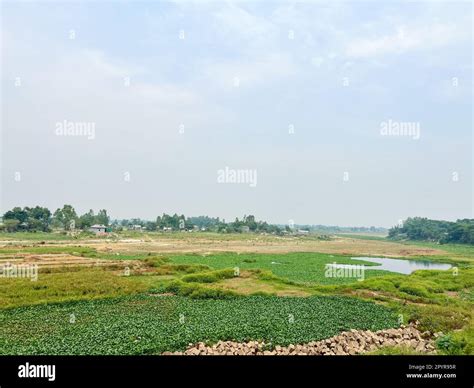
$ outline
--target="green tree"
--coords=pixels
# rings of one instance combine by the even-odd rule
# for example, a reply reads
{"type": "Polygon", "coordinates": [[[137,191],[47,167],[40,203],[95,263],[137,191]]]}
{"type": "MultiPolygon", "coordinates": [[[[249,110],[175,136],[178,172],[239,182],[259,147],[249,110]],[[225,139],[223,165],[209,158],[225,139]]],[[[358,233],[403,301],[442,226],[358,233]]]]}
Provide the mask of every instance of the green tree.
{"type": "Polygon", "coordinates": [[[20,223],[20,221],[16,219],[7,219],[3,222],[5,230],[8,232],[15,232],[18,230],[18,226],[20,223]]]}
{"type": "Polygon", "coordinates": [[[27,210],[28,216],[28,230],[34,231],[38,230],[46,232],[50,230],[51,218],[51,214],[50,210],[45,207],[37,206],[33,208],[27,210]]]}
{"type": "Polygon", "coordinates": [[[80,216],[78,222],[78,227],[79,227],[83,229],[87,229],[91,227],[95,222],[95,217],[96,217],[93,210],[91,209],[86,213],[80,216]]]}
{"type": "Polygon", "coordinates": [[[108,215],[107,216],[107,212],[105,209],[101,209],[103,210],[100,210],[95,218],[95,223],[103,225],[108,226],[109,224],[110,219],[108,215]]]}
{"type": "Polygon", "coordinates": [[[70,205],[65,204],[62,209],[57,209],[53,216],[56,224],[62,226],[65,230],[69,230],[73,228],[78,219],[75,209],[70,205]]]}
{"type": "Polygon", "coordinates": [[[20,207],[14,207],[13,209],[6,212],[3,216],[4,220],[18,220],[19,224],[26,223],[28,219],[28,212],[20,207]]]}

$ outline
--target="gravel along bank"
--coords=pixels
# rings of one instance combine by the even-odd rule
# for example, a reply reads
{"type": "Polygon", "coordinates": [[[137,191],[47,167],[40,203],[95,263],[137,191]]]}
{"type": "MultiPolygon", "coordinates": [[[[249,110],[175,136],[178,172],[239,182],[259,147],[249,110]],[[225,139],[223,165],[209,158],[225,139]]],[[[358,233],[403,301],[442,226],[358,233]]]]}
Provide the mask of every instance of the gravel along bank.
{"type": "Polygon", "coordinates": [[[192,344],[183,352],[164,352],[163,355],[356,355],[377,350],[385,346],[403,346],[408,347],[418,352],[429,354],[435,354],[435,348],[432,340],[421,335],[420,331],[413,324],[399,328],[376,331],[351,330],[321,341],[285,346],[271,346],[262,342],[254,341],[243,343],[228,341],[220,341],[213,345],[207,345],[202,342],[192,344]]]}

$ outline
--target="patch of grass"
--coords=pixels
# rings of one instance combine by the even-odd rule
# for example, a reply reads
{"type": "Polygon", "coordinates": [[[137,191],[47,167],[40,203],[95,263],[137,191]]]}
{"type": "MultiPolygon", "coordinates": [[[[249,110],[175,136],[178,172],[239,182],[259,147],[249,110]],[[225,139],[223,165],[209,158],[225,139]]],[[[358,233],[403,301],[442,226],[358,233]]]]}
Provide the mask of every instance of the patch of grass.
{"type": "Polygon", "coordinates": [[[309,296],[313,294],[307,287],[290,285],[285,282],[277,281],[262,281],[252,273],[250,271],[248,277],[246,273],[238,277],[235,277],[221,281],[213,285],[213,287],[232,291],[242,295],[260,295],[293,296],[309,296]]]}
{"type": "Polygon", "coordinates": [[[192,274],[210,270],[210,266],[195,264],[196,265],[175,264],[165,264],[160,266],[156,269],[154,273],[156,274],[169,275],[173,275],[192,274]]]}
{"type": "Polygon", "coordinates": [[[96,250],[94,248],[86,246],[79,246],[57,245],[36,245],[22,246],[12,245],[0,249],[0,254],[19,254],[23,253],[34,254],[68,254],[80,256],[85,256],[92,257],[96,254],[96,250]]]}
{"type": "Polygon", "coordinates": [[[162,288],[166,292],[171,293],[182,296],[186,296],[195,299],[207,299],[212,298],[216,299],[227,298],[237,294],[229,290],[220,289],[216,288],[206,287],[198,283],[187,283],[180,280],[176,280],[169,283],[162,288]]]}
{"type": "Polygon", "coordinates": [[[145,260],[143,261],[149,260],[153,261],[153,257],[154,259],[160,258],[160,256],[154,256],[150,253],[133,253],[125,252],[127,253],[115,252],[102,252],[96,251],[89,254],[88,257],[107,260],[107,259],[114,260],[145,260]]]}
{"type": "Polygon", "coordinates": [[[407,283],[402,283],[399,288],[400,292],[416,296],[427,297],[429,296],[428,292],[426,288],[420,285],[417,285],[406,282],[407,283]]]}
{"type": "Polygon", "coordinates": [[[471,312],[460,306],[450,305],[452,306],[434,305],[427,305],[423,306],[408,306],[406,309],[407,315],[411,321],[420,321],[420,330],[425,331],[429,331],[433,333],[438,332],[446,333],[462,329],[465,326],[469,325],[471,317],[471,312]]]}
{"type": "MultiPolygon", "coordinates": [[[[395,297],[403,299],[418,301],[422,303],[437,304],[435,303],[444,304],[453,299],[447,296],[443,291],[458,291],[469,292],[474,286],[474,269],[461,269],[456,277],[451,271],[425,270],[415,272],[408,276],[402,275],[391,275],[378,278],[372,278],[350,285],[351,290],[364,289],[378,291],[382,291],[395,297]]],[[[348,286],[340,289],[349,290],[348,286]]]]}
{"type": "Polygon", "coordinates": [[[338,233],[335,235],[347,238],[351,238],[363,240],[383,241],[388,241],[385,235],[364,234],[359,234],[343,233],[338,233]]]}
{"type": "Polygon", "coordinates": [[[470,325],[464,330],[460,331],[456,331],[451,334],[452,341],[455,343],[455,348],[459,350],[454,354],[459,354],[474,355],[474,324],[471,319],[470,325]]]}
{"type": "Polygon", "coordinates": [[[182,281],[187,282],[208,283],[212,283],[220,281],[220,280],[232,278],[236,276],[234,269],[222,269],[224,270],[219,270],[186,275],[181,278],[182,281]]]}
{"type": "Polygon", "coordinates": [[[445,354],[449,354],[452,355],[456,354],[460,354],[461,351],[466,345],[463,340],[459,340],[457,341],[450,335],[443,335],[436,340],[436,347],[440,350],[445,354]]]}
{"type": "Polygon", "coordinates": [[[119,276],[114,273],[101,268],[78,268],[74,271],[56,273],[43,273],[40,268],[37,282],[27,278],[0,278],[0,308],[7,308],[37,304],[52,303],[77,300],[114,297],[139,292],[145,290],[145,286],[137,282],[133,281],[132,277],[119,276]]]}
{"type": "Polygon", "coordinates": [[[398,243],[409,246],[414,246],[430,248],[444,251],[448,254],[445,256],[452,258],[465,258],[474,259],[474,246],[467,244],[439,244],[431,242],[417,241],[401,241],[398,243]]]}
{"type": "Polygon", "coordinates": [[[0,232],[0,240],[4,240],[6,241],[11,240],[18,241],[16,240],[29,241],[52,241],[69,240],[72,238],[65,233],[49,232],[13,232],[15,233],[0,232]]]}
{"type": "Polygon", "coordinates": [[[463,300],[474,302],[474,289],[469,289],[471,290],[461,290],[459,293],[459,297],[463,300]]]}
{"type": "Polygon", "coordinates": [[[143,259],[144,263],[150,267],[154,267],[156,268],[161,266],[164,264],[169,262],[169,258],[162,256],[150,256],[143,259]]]}
{"type": "Polygon", "coordinates": [[[385,346],[381,348],[371,352],[366,353],[363,355],[425,355],[425,353],[419,352],[418,352],[412,348],[407,346],[385,346]]]}

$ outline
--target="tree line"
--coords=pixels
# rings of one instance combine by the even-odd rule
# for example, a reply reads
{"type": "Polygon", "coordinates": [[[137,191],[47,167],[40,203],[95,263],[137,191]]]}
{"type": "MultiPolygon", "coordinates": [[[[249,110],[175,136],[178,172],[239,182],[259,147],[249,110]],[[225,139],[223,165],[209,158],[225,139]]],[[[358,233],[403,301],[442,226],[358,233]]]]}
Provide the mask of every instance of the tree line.
{"type": "Polygon", "coordinates": [[[460,219],[455,222],[434,220],[418,217],[406,219],[401,225],[395,226],[389,229],[388,238],[396,240],[409,240],[428,241],[442,243],[451,243],[474,244],[474,219],[460,219]]]}
{"type": "Polygon", "coordinates": [[[48,208],[39,206],[33,207],[15,207],[3,214],[3,223],[0,228],[7,232],[26,231],[32,232],[36,231],[49,232],[53,229],[62,229],[66,230],[81,229],[87,229],[95,224],[109,225],[110,219],[105,209],[100,210],[96,215],[93,210],[79,216],[71,205],[66,204],[62,208],[58,208],[53,214],[48,208]]]}
{"type": "Polygon", "coordinates": [[[237,218],[232,222],[226,222],[225,219],[213,218],[208,216],[188,217],[176,214],[170,215],[165,213],[157,217],[155,221],[150,221],[137,219],[114,221],[111,225],[115,225],[116,229],[121,227],[128,228],[139,226],[149,231],[172,230],[202,230],[221,233],[241,233],[245,232],[266,233],[283,234],[284,229],[268,223],[264,221],[256,221],[255,216],[251,215],[246,215],[241,219],[237,218]]]}
{"type": "Polygon", "coordinates": [[[119,231],[125,229],[144,229],[150,231],[156,231],[203,230],[224,233],[236,233],[249,232],[282,234],[284,230],[278,226],[269,224],[264,221],[257,221],[253,215],[246,215],[241,219],[237,218],[232,222],[227,223],[224,219],[203,216],[187,218],[183,215],[176,214],[171,215],[164,213],[153,221],[143,220],[139,218],[116,220],[111,220],[106,210],[102,209],[96,214],[92,209],[79,216],[73,206],[65,204],[62,208],[58,208],[53,214],[47,207],[15,207],[3,214],[3,224],[0,224],[0,230],[11,232],[24,231],[33,232],[38,231],[49,232],[54,229],[71,230],[87,230],[94,224],[104,225],[112,230],[119,231]]]}

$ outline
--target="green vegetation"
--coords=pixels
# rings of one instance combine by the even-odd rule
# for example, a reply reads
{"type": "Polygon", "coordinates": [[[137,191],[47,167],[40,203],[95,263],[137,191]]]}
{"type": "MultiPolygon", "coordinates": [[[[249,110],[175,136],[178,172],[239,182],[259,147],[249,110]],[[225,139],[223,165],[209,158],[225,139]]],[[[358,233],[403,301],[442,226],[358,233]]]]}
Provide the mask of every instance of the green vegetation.
{"type": "Polygon", "coordinates": [[[26,232],[17,232],[13,233],[7,232],[1,232],[2,228],[0,226],[0,240],[11,241],[20,241],[24,242],[35,241],[53,241],[70,240],[72,237],[65,232],[42,232],[38,231],[26,232]]]}
{"type": "MultiPolygon", "coordinates": [[[[368,262],[360,261],[355,262],[349,257],[315,253],[289,253],[284,255],[280,254],[246,254],[225,253],[205,256],[195,254],[170,256],[171,262],[182,264],[203,264],[215,269],[236,268],[243,270],[255,269],[268,270],[281,279],[300,284],[340,284],[357,282],[357,278],[335,277],[325,277],[326,265],[335,263],[342,264],[364,264],[368,266],[376,266],[376,264],[368,262]]],[[[378,270],[365,270],[365,276],[367,278],[389,274],[390,272],[378,270]]]]}
{"type": "Polygon", "coordinates": [[[79,300],[85,300],[101,298],[110,298],[140,292],[146,289],[145,285],[136,281],[131,277],[122,276],[118,276],[112,272],[101,268],[70,268],[68,272],[52,273],[46,273],[40,270],[37,282],[26,278],[0,278],[0,308],[25,306],[39,304],[79,300]]]}
{"type": "Polygon", "coordinates": [[[176,294],[176,295],[189,297],[193,299],[224,299],[236,295],[234,292],[226,290],[222,290],[218,288],[207,287],[203,286],[198,283],[190,283],[177,280],[169,283],[161,289],[165,292],[176,294]]]}
{"type": "Polygon", "coordinates": [[[105,209],[101,210],[96,216],[93,210],[79,217],[72,206],[66,204],[61,208],[56,210],[53,215],[50,210],[44,207],[37,206],[33,208],[27,207],[22,208],[16,207],[6,212],[3,216],[3,223],[0,227],[0,229],[9,232],[25,231],[32,232],[47,232],[51,231],[51,227],[61,228],[65,230],[72,230],[77,228],[82,229],[86,229],[95,223],[109,225],[109,218],[105,209]]]}
{"type": "Polygon", "coordinates": [[[195,274],[186,275],[181,278],[182,281],[187,282],[210,283],[216,282],[220,280],[227,279],[238,276],[233,269],[225,269],[224,270],[212,271],[207,272],[203,272],[195,274]]]}
{"type": "Polygon", "coordinates": [[[429,260],[441,260],[449,262],[458,262],[467,264],[471,263],[474,258],[474,249],[473,245],[465,244],[441,244],[433,242],[423,241],[400,241],[396,243],[399,243],[405,245],[408,247],[412,247],[414,246],[435,249],[446,252],[444,256],[436,256],[422,257],[429,260]],[[467,259],[469,260],[462,260],[467,259]]]}
{"type": "MultiPolygon", "coordinates": [[[[137,229],[149,231],[176,231],[207,230],[220,233],[240,233],[245,232],[283,234],[283,229],[275,225],[271,225],[264,221],[257,221],[253,215],[245,215],[240,221],[237,217],[234,222],[226,223],[225,220],[203,216],[187,218],[183,215],[174,214],[170,215],[165,213],[154,221],[142,220],[138,218],[111,221],[106,209],[99,210],[96,215],[92,209],[80,216],[76,212],[73,206],[65,204],[62,208],[58,208],[53,215],[50,210],[44,207],[37,206],[33,208],[27,207],[21,208],[17,206],[3,214],[3,222],[0,226],[0,231],[9,232],[49,232],[54,228],[66,231],[75,230],[87,230],[94,224],[98,224],[112,227],[108,229],[118,232],[124,229],[137,229]]],[[[289,227],[285,229],[290,232],[289,227]]]]}
{"type": "Polygon", "coordinates": [[[42,254],[68,254],[82,256],[94,257],[96,254],[96,250],[93,248],[85,246],[77,246],[55,245],[35,245],[23,246],[13,245],[1,249],[0,252],[2,254],[17,254],[21,253],[42,254]]]}
{"type": "MultiPolygon", "coordinates": [[[[415,272],[409,276],[393,275],[369,279],[363,282],[333,287],[331,292],[354,295],[372,300],[377,300],[391,306],[404,316],[405,321],[420,321],[420,331],[428,331],[432,333],[442,332],[446,335],[450,335],[450,340],[456,344],[439,349],[441,353],[474,354],[474,311],[471,297],[474,287],[474,268],[460,269],[458,275],[454,276],[452,271],[438,271],[432,270],[415,272]]],[[[324,287],[318,287],[319,290],[325,292],[324,287]]]]}
{"type": "Polygon", "coordinates": [[[4,310],[0,312],[0,354],[154,354],[172,350],[183,350],[188,344],[199,341],[216,342],[220,340],[234,340],[238,341],[261,340],[274,344],[287,345],[291,343],[302,343],[330,337],[350,328],[376,330],[397,326],[396,315],[388,309],[373,303],[345,297],[319,297],[297,298],[261,297],[255,296],[196,300],[180,297],[152,296],[141,295],[114,299],[46,305],[4,310]]]}
{"type": "Polygon", "coordinates": [[[389,230],[389,238],[394,239],[403,239],[425,241],[433,241],[441,243],[453,243],[474,244],[474,219],[464,219],[453,222],[433,220],[425,218],[416,217],[414,218],[409,218],[403,222],[403,225],[394,227],[389,230]]]}
{"type": "Polygon", "coordinates": [[[382,241],[386,241],[386,235],[363,234],[362,234],[342,233],[338,233],[338,235],[342,237],[364,240],[382,241]]]}
{"type": "Polygon", "coordinates": [[[368,355],[422,355],[425,353],[418,352],[416,351],[412,348],[404,346],[386,346],[384,347],[379,349],[365,354],[368,355]]]}
{"type": "MultiPolygon", "coordinates": [[[[474,286],[474,248],[466,244],[439,244],[435,242],[415,241],[390,242],[357,236],[367,243],[341,238],[323,243],[315,236],[294,237],[265,236],[246,233],[224,234],[211,232],[183,233],[123,231],[112,236],[109,241],[90,241],[62,233],[26,232],[2,234],[8,242],[0,249],[0,262],[22,260],[41,264],[37,280],[14,278],[0,278],[0,352],[53,353],[72,353],[146,354],[182,348],[190,342],[226,339],[263,339],[279,344],[325,338],[345,329],[370,327],[378,322],[387,322],[381,310],[396,316],[402,314],[404,322],[419,321],[421,330],[439,334],[437,342],[438,352],[444,354],[474,354],[474,286]],[[377,264],[351,260],[350,256],[365,256],[373,248],[397,256],[406,253],[412,257],[451,263],[457,267],[456,271],[420,270],[407,276],[373,269],[377,264]],[[259,247],[274,244],[302,244],[306,247],[328,247],[337,254],[309,252],[277,253],[246,253],[205,253],[164,253],[156,247],[173,247],[176,239],[183,248],[198,246],[200,251],[211,252],[224,241],[229,241],[228,247],[259,247]],[[367,264],[364,281],[345,277],[326,277],[326,264],[367,264]],[[304,317],[294,333],[284,325],[280,313],[304,317]],[[366,308],[361,306],[377,306],[372,320],[363,315],[366,308]],[[75,324],[68,324],[71,312],[78,318],[75,324]],[[175,323],[181,313],[185,316],[185,324],[175,323]],[[54,264],[50,267],[41,267],[42,260],[54,264]],[[108,333],[118,329],[118,337],[114,338],[108,333]],[[123,238],[138,238],[139,240],[123,242],[123,238]],[[129,276],[124,275],[126,266],[131,268],[129,276]],[[28,339],[21,344],[21,335],[28,339]],[[208,245],[203,249],[203,238],[208,245]],[[110,318],[117,319],[116,325],[110,318]]],[[[408,349],[381,349],[378,354],[407,354],[408,349]]]]}
{"type": "Polygon", "coordinates": [[[25,207],[22,210],[20,207],[16,207],[11,210],[6,212],[3,216],[3,229],[10,233],[18,230],[29,231],[41,231],[45,232],[49,230],[49,226],[51,222],[51,212],[46,208],[36,206],[35,208],[25,207]]]}

